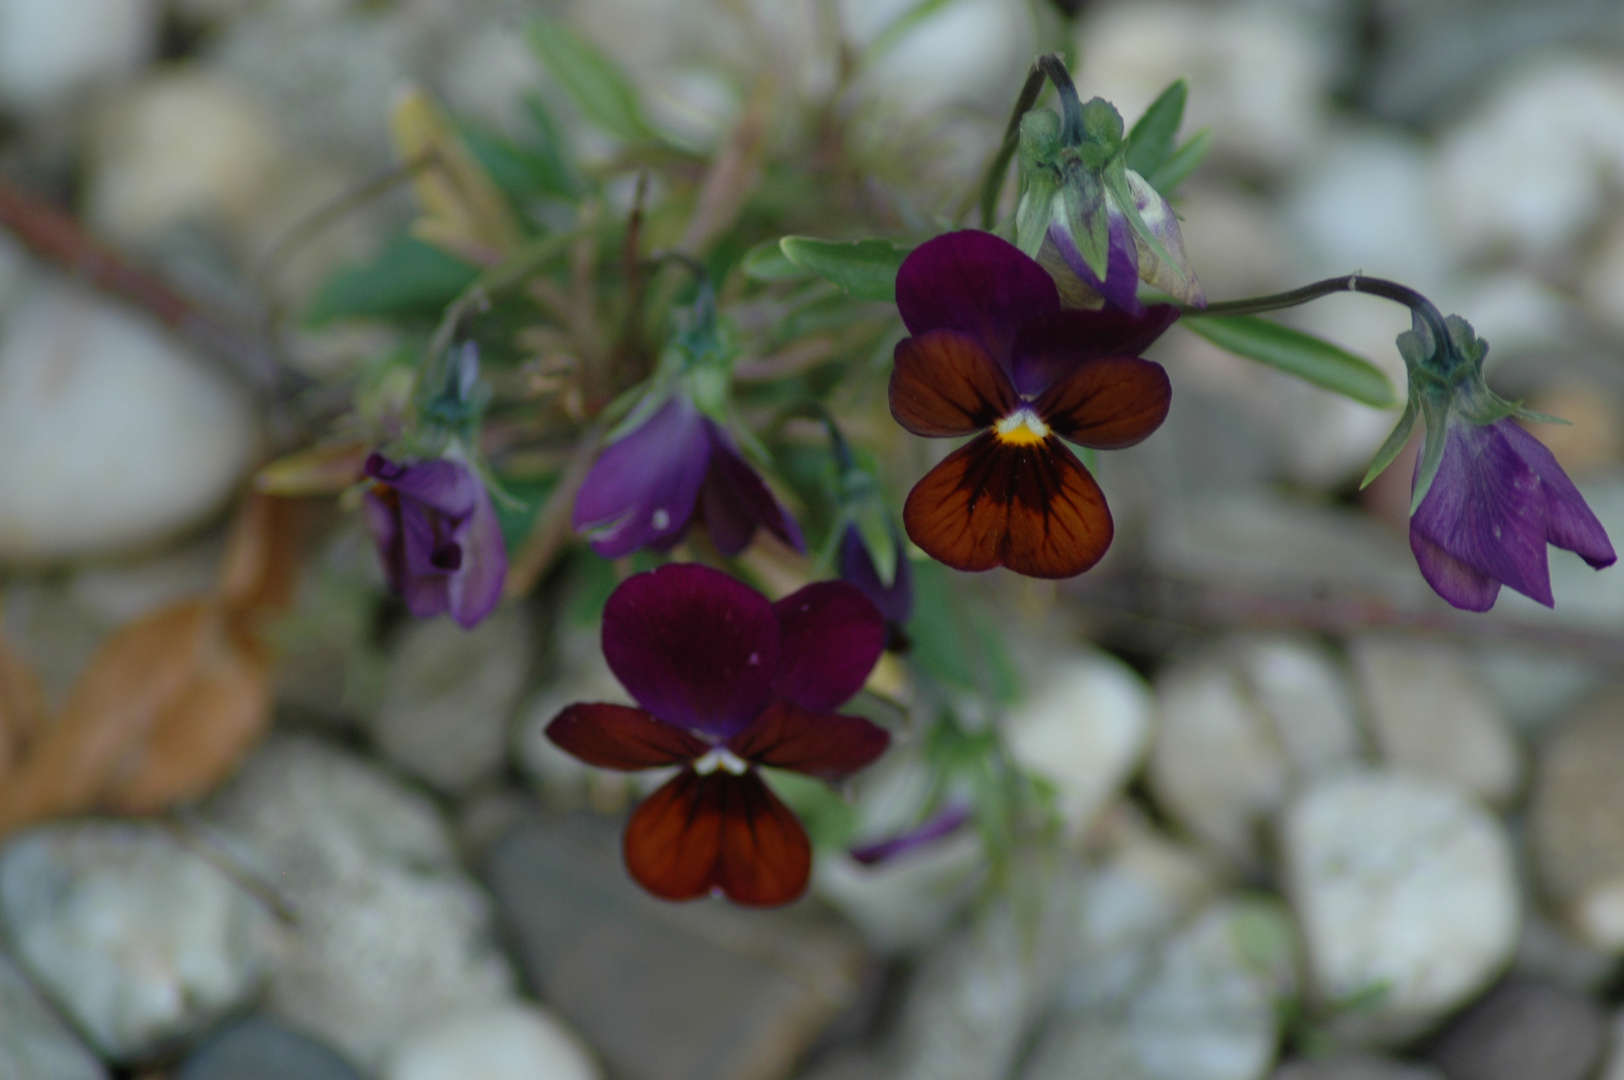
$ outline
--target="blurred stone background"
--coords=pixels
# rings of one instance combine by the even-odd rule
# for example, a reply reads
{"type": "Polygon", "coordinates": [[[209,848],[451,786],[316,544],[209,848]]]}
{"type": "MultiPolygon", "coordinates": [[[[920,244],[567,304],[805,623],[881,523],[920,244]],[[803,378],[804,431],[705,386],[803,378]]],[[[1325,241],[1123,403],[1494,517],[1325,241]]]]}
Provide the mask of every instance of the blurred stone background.
{"type": "MultiPolygon", "coordinates": [[[[0,853],[0,1076],[12,1080],[270,1080],[274,1078],[728,1080],[1571,1080],[1624,1078],[1624,577],[1553,549],[1554,611],[1504,592],[1492,616],[1463,619],[1429,594],[1404,542],[1410,457],[1361,494],[1356,483],[1394,419],[1171,333],[1154,354],[1173,374],[1176,405],[1162,433],[1100,468],[1122,531],[1108,564],[1011,622],[1026,696],[1003,720],[1016,762],[1053,785],[1065,847],[1036,904],[977,900],[983,853],[965,834],[874,870],[822,852],[811,898],[782,913],[659,904],[636,893],[615,856],[626,783],[574,768],[539,738],[561,704],[618,695],[589,635],[558,632],[557,604],[517,604],[468,634],[445,622],[378,627],[374,559],[352,516],[332,512],[302,580],[271,733],[222,791],[163,819],[70,819],[14,833],[0,853]]],[[[1624,15],[1616,0],[1103,0],[1072,4],[1079,84],[1134,117],[1173,77],[1190,77],[1188,129],[1211,126],[1217,148],[1179,200],[1189,255],[1212,299],[1235,298],[1349,270],[1404,280],[1492,341],[1491,382],[1573,425],[1539,430],[1617,542],[1624,537],[1624,15]]],[[[811,98],[833,85],[838,38],[863,46],[909,5],[891,0],[0,0],[0,171],[224,314],[296,309],[328,271],[369,254],[412,210],[398,191],[341,218],[263,280],[266,257],[308,214],[390,166],[386,113],[400,85],[424,83],[457,115],[503,127],[526,89],[559,98],[521,37],[531,11],[560,13],[629,68],[661,127],[695,148],[719,143],[761,70],[811,98]]],[[[60,275],[0,236],[0,544],[5,632],[56,703],[114,628],[211,585],[225,540],[224,514],[275,428],[241,378],[125,304],[60,275]]],[[[859,85],[852,124],[876,162],[928,143],[931,167],[907,176],[907,200],[926,221],[976,181],[1035,48],[1065,23],[1049,0],[947,0],[859,85]]],[[[1291,316],[1403,378],[1393,340],[1408,318],[1374,299],[1346,295],[1291,316]]],[[[859,784],[865,832],[900,826],[923,781],[918,757],[904,744],[859,784]]],[[[388,335],[378,326],[291,332],[288,354],[313,379],[341,379],[388,335]]],[[[611,150],[583,127],[587,154],[611,150]]]]}

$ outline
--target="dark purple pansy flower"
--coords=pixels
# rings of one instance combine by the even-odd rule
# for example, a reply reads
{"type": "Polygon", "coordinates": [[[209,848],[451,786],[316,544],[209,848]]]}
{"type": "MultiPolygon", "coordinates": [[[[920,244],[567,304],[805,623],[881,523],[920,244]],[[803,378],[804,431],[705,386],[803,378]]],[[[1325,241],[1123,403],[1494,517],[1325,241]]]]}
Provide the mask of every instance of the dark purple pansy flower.
{"type": "Polygon", "coordinates": [[[717,549],[729,557],[748,546],[759,525],[796,550],[805,550],[799,527],[742,457],[727,432],[700,411],[684,393],[676,393],[643,424],[607,448],[588,473],[573,508],[574,530],[587,536],[594,551],[607,558],[616,558],[646,547],[668,550],[680,540],[698,507],[717,549]]]}
{"type": "Polygon", "coordinates": [[[506,546],[489,496],[478,476],[466,464],[449,458],[401,464],[374,452],[365,462],[364,473],[371,482],[364,496],[364,518],[379,551],[391,589],[402,597],[413,616],[428,618],[446,612],[463,627],[472,627],[492,611],[499,600],[507,568],[506,546]]]}
{"type": "Polygon", "coordinates": [[[725,573],[694,564],[673,564],[626,579],[611,596],[603,612],[603,652],[608,665],[641,708],[599,703],[571,705],[549,724],[545,734],[562,749],[592,766],[629,771],[680,765],[682,770],[640,804],[627,824],[622,847],[629,873],[650,893],[677,902],[717,892],[742,905],[765,906],[787,903],[804,892],[810,872],[811,845],[797,818],[763,782],[755,767],[763,764],[835,781],[870,764],[889,745],[888,733],[866,720],[830,712],[859,690],[881,652],[885,628],[877,609],[853,587],[840,582],[816,582],[774,604],[725,573]]]}
{"type": "Polygon", "coordinates": [[[1606,532],[1548,449],[1510,418],[1479,426],[1457,416],[1448,421],[1441,461],[1431,486],[1410,520],[1410,543],[1423,576],[1436,592],[1455,607],[1484,612],[1493,606],[1502,584],[1552,607],[1546,544],[1573,551],[1597,570],[1615,563],[1616,556],[1606,532]]]}
{"type": "Polygon", "coordinates": [[[859,529],[854,524],[848,524],[842,538],[839,563],[840,577],[856,587],[873,602],[887,623],[887,649],[899,651],[906,646],[907,639],[902,629],[911,615],[913,599],[910,566],[893,527],[893,539],[897,552],[892,581],[888,584],[883,581],[859,529]]]}
{"type": "Polygon", "coordinates": [[[885,862],[955,833],[971,819],[971,809],[963,803],[955,803],[943,808],[913,829],[892,838],[851,849],[848,854],[862,865],[873,865],[885,862]]]}

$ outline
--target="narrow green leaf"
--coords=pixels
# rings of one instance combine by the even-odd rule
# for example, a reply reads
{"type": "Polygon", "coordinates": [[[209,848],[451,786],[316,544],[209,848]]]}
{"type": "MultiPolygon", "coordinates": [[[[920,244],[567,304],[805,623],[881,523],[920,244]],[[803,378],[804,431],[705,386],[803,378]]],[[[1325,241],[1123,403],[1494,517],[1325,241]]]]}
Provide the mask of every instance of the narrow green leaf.
{"type": "Polygon", "coordinates": [[[387,245],[370,264],[340,269],[327,278],[303,313],[304,322],[315,325],[339,317],[421,317],[432,320],[479,275],[479,268],[407,235],[400,235],[387,245]]]}
{"type": "Polygon", "coordinates": [[[1210,130],[1202,129],[1188,139],[1152,174],[1141,174],[1163,197],[1170,197],[1175,190],[1194,173],[1211,149],[1212,137],[1210,130]]]}
{"type": "Polygon", "coordinates": [[[778,240],[769,240],[754,245],[743,256],[740,264],[747,277],[761,281],[772,281],[804,279],[814,275],[809,270],[791,261],[784,252],[778,240]]]}
{"type": "Polygon", "coordinates": [[[612,134],[628,141],[649,141],[657,138],[643,114],[634,85],[606,54],[559,20],[538,15],[529,27],[528,40],[532,49],[574,100],[588,120],[612,134]]]}
{"type": "Polygon", "coordinates": [[[1391,408],[1398,400],[1389,378],[1371,363],[1313,335],[1252,315],[1207,317],[1190,312],[1182,321],[1187,328],[1226,350],[1279,369],[1357,401],[1380,408],[1391,408]]]}
{"type": "Polygon", "coordinates": [[[1187,98],[1188,86],[1187,81],[1181,78],[1169,85],[1147,109],[1129,133],[1126,156],[1128,168],[1147,178],[1166,163],[1174,152],[1176,135],[1182,120],[1187,98]]]}
{"type": "Polygon", "coordinates": [[[1413,397],[1408,402],[1400,420],[1376,453],[1360,485],[1361,490],[1367,486],[1390,465],[1407,443],[1419,414],[1413,397]]]}
{"type": "Polygon", "coordinates": [[[1035,63],[1028,73],[1026,81],[1013,109],[1000,149],[990,164],[984,177],[980,195],[981,224],[984,230],[991,231],[995,223],[996,209],[1010,161],[1018,148],[1020,128],[1025,114],[1032,109],[1042,91],[1046,77],[1035,63]]]}
{"type": "Polygon", "coordinates": [[[849,241],[828,241],[808,237],[790,236],[780,240],[781,251],[790,262],[823,277],[858,299],[894,302],[896,272],[912,247],[877,238],[849,241]]]}

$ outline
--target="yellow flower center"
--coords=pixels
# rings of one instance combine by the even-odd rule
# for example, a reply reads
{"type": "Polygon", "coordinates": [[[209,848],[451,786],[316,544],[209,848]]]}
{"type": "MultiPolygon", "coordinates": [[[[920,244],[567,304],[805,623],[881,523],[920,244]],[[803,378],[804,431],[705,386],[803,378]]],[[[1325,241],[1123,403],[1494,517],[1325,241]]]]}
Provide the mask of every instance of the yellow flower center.
{"type": "Polygon", "coordinates": [[[997,438],[1002,444],[1019,446],[1039,444],[1046,440],[1050,429],[1031,409],[1023,407],[997,422],[994,428],[997,438]]]}

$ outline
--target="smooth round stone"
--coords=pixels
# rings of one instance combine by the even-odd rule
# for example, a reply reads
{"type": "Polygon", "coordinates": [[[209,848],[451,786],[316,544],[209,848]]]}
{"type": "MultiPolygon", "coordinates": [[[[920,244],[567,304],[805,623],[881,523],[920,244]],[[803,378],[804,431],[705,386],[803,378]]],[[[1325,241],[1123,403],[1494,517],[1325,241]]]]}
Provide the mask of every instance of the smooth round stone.
{"type": "Polygon", "coordinates": [[[1331,778],[1316,784],[1288,809],[1282,825],[1282,848],[1289,894],[1302,929],[1314,988],[1323,1003],[1343,1002],[1386,989],[1368,1004],[1340,1015],[1332,1027],[1352,1042],[1392,1043],[1413,1035],[1484,987],[1508,961],[1517,941],[1520,903],[1509,842],[1499,821],[1459,790],[1437,781],[1395,773],[1374,771],[1331,778]]]}
{"type": "Polygon", "coordinates": [[[1003,727],[1005,742],[1013,759],[1024,769],[1050,782],[1056,790],[1058,811],[1072,836],[1082,835],[1109,799],[1118,793],[1143,756],[1152,730],[1155,703],[1145,682],[1121,661],[1102,653],[1090,653],[1064,659],[1028,697],[1009,712],[1003,727]]]}
{"type": "Polygon", "coordinates": [[[96,821],[42,826],[19,835],[0,854],[0,916],[27,969],[105,1056],[130,1060],[173,1039],[191,1036],[253,995],[270,964],[273,942],[271,917],[263,904],[202,857],[178,845],[168,832],[153,826],[96,821]]]}
{"type": "Polygon", "coordinates": [[[52,279],[41,282],[0,334],[0,530],[0,559],[53,561],[150,543],[211,514],[229,495],[254,455],[257,425],[246,394],[143,316],[79,288],[52,279]]]}
{"type": "Polygon", "coordinates": [[[383,1074],[384,1080],[536,1080],[599,1080],[602,1074],[588,1049],[571,1029],[551,1011],[528,1003],[512,1002],[431,1025],[404,1041],[383,1074]]]}
{"type": "Polygon", "coordinates": [[[1513,978],[1500,985],[1449,1024],[1429,1048],[1427,1055],[1450,1080],[1583,1080],[1590,1075],[1601,1056],[1608,1033],[1602,1010],[1590,998],[1553,984],[1535,980],[1513,978]]]}
{"type": "Polygon", "coordinates": [[[1442,1074],[1428,1065],[1368,1055],[1351,1055],[1319,1060],[1299,1060],[1283,1065],[1271,1076],[1270,1080],[1447,1080],[1442,1074]]]}
{"type": "Polygon", "coordinates": [[[156,49],[160,11],[156,0],[7,0],[0,4],[0,99],[7,105],[30,113],[62,102],[93,83],[115,81],[130,74],[150,59],[156,49]]]}
{"type": "Polygon", "coordinates": [[[5,955],[0,954],[0,1076],[10,1080],[106,1080],[107,1072],[102,1063],[40,998],[24,976],[5,955]]]}
{"type": "Polygon", "coordinates": [[[361,1080],[359,1073],[332,1050],[267,1018],[253,1016],[213,1036],[178,1068],[174,1080],[361,1080]]]}

